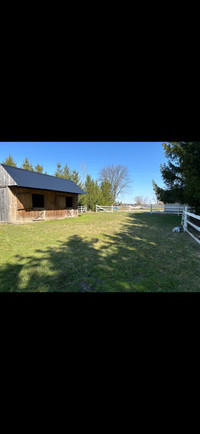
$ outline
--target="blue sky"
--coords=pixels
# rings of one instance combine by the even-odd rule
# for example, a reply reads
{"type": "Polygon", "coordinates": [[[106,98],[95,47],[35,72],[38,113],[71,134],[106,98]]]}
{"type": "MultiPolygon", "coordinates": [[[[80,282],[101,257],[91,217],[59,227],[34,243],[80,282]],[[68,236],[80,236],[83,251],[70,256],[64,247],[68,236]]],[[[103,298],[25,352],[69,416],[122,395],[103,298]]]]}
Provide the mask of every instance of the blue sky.
{"type": "Polygon", "coordinates": [[[0,142],[0,163],[11,153],[19,168],[26,156],[34,166],[38,163],[43,165],[45,171],[52,175],[55,173],[57,162],[60,162],[63,166],[67,163],[70,169],[76,169],[81,175],[83,164],[86,168],[86,173],[91,175],[92,178],[98,179],[100,170],[104,167],[113,164],[122,164],[128,167],[131,180],[131,185],[128,192],[123,194],[119,199],[130,203],[134,202],[134,197],[139,196],[148,197],[150,201],[155,197],[152,186],[152,179],[154,179],[159,186],[163,186],[160,170],[160,164],[167,161],[165,157],[162,142],[71,142],[16,142],[12,143],[6,142],[0,142]]]}

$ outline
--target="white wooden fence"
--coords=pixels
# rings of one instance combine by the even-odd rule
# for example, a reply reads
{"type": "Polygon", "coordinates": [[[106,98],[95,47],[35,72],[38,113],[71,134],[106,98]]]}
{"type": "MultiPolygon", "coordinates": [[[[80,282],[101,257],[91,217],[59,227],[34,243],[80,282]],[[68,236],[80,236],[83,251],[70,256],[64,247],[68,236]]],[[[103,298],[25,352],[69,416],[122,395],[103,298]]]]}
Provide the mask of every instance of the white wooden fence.
{"type": "Polygon", "coordinates": [[[78,206],[78,213],[82,213],[87,212],[87,206],[78,206]]]}
{"type": "Polygon", "coordinates": [[[111,206],[102,206],[96,205],[96,212],[109,212],[107,213],[113,212],[113,207],[114,209],[113,205],[111,206]]]}
{"type": "Polygon", "coordinates": [[[192,222],[190,221],[188,217],[192,217],[193,219],[200,220],[200,216],[197,215],[192,213],[188,212],[188,207],[186,206],[183,213],[182,219],[182,223],[184,231],[186,231],[191,237],[195,239],[196,242],[200,244],[200,234],[196,236],[192,233],[189,231],[190,227],[194,228],[199,234],[200,230],[200,227],[196,225],[192,222]]]}
{"type": "Polygon", "coordinates": [[[129,213],[134,212],[151,212],[149,213],[158,212],[164,212],[164,207],[163,205],[159,205],[147,204],[149,205],[143,204],[145,205],[141,205],[135,206],[133,205],[129,205],[129,213]]]}
{"type": "Polygon", "coordinates": [[[164,205],[164,212],[170,214],[182,215],[185,207],[185,205],[180,205],[174,206],[164,205]]]}
{"type": "Polygon", "coordinates": [[[178,216],[183,214],[184,209],[185,205],[170,206],[166,205],[155,205],[151,204],[149,205],[143,205],[135,206],[129,205],[129,212],[150,212],[151,214],[154,213],[162,213],[178,215],[178,216]]]}
{"type": "Polygon", "coordinates": [[[184,209],[184,205],[174,206],[158,205],[148,204],[150,205],[143,204],[136,206],[136,205],[110,206],[102,206],[96,205],[96,212],[109,212],[107,213],[116,212],[129,212],[129,214],[132,212],[136,212],[140,213],[142,212],[159,213],[165,213],[169,214],[182,215],[184,209]]]}

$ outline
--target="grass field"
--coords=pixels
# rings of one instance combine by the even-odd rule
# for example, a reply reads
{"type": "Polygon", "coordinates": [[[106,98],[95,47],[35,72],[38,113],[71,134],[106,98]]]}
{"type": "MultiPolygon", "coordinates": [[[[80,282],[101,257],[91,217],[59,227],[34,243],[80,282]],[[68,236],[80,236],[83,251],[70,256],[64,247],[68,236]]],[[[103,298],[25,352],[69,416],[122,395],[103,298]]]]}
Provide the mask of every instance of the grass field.
{"type": "Polygon", "coordinates": [[[181,217],[176,216],[139,213],[133,214],[129,217],[128,213],[111,214],[105,213],[88,213],[73,219],[30,223],[22,225],[0,224],[0,291],[5,292],[21,291],[42,292],[63,291],[78,292],[97,292],[152,291],[156,292],[165,291],[200,291],[200,247],[185,233],[172,233],[172,228],[180,224],[181,217]]]}

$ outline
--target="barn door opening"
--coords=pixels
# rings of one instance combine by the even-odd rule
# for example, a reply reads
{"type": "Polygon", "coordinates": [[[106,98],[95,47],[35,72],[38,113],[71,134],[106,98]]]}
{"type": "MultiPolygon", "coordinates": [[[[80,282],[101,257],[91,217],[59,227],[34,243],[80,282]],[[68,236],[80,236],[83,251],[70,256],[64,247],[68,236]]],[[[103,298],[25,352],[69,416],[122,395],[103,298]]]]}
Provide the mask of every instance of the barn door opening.
{"type": "Polygon", "coordinates": [[[32,194],[32,204],[33,208],[44,208],[44,195],[42,194],[32,194]]]}
{"type": "Polygon", "coordinates": [[[45,214],[44,199],[44,195],[42,194],[32,194],[32,206],[35,213],[33,220],[34,221],[40,220],[44,220],[45,218],[45,214]]]}

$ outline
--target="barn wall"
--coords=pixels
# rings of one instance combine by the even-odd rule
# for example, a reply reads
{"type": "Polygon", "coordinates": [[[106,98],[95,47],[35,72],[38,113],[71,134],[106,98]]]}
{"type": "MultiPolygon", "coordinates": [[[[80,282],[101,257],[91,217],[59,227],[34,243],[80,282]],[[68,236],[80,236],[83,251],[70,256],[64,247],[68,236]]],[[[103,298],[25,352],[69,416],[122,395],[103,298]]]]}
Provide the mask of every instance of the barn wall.
{"type": "Polygon", "coordinates": [[[9,200],[8,187],[2,188],[4,187],[0,187],[0,222],[8,222],[9,218],[9,200]]]}
{"type": "Polygon", "coordinates": [[[59,219],[69,217],[73,217],[78,216],[78,195],[70,193],[61,193],[53,191],[31,189],[19,187],[10,187],[10,219],[12,222],[17,221],[19,222],[36,220],[40,218],[51,219],[59,219]],[[43,209],[38,208],[32,209],[32,194],[44,194],[44,203],[45,215],[43,209]],[[66,196],[73,197],[73,209],[65,209],[66,196]]]}
{"type": "Polygon", "coordinates": [[[9,222],[15,222],[17,219],[17,198],[13,191],[12,192],[12,188],[8,188],[8,193],[9,211],[9,222]]]}
{"type": "Polygon", "coordinates": [[[10,191],[8,187],[12,185],[16,185],[16,183],[3,167],[0,163],[0,221],[5,222],[9,222],[10,220],[10,199],[11,199],[10,195],[10,191]]]}
{"type": "Polygon", "coordinates": [[[16,183],[3,167],[0,163],[0,187],[5,187],[13,185],[16,185],[16,183]]]}

